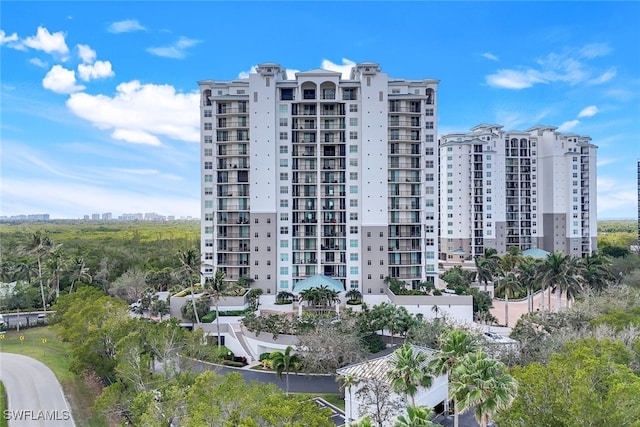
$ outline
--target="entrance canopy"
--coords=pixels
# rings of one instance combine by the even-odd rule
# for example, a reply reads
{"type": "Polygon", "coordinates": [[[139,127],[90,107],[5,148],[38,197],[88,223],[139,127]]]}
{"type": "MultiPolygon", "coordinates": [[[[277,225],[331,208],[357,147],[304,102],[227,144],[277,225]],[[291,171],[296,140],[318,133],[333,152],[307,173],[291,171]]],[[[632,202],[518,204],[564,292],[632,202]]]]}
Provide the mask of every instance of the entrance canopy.
{"type": "Polygon", "coordinates": [[[323,275],[316,275],[300,281],[294,285],[293,292],[301,292],[301,291],[313,288],[320,288],[321,286],[325,286],[331,290],[339,292],[344,292],[343,284],[339,281],[323,275]]]}

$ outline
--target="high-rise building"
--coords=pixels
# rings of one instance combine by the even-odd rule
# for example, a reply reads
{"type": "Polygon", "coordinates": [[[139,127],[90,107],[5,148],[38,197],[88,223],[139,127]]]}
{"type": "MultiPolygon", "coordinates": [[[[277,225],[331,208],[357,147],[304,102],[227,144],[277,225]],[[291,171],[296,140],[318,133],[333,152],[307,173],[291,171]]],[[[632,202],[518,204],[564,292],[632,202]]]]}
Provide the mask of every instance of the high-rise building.
{"type": "Polygon", "coordinates": [[[365,294],[384,294],[384,278],[397,278],[416,286],[421,282],[433,282],[437,274],[437,175],[437,79],[411,80],[389,78],[376,63],[361,63],[353,67],[349,79],[344,79],[340,73],[320,69],[297,73],[289,79],[285,69],[276,63],[260,64],[247,78],[230,81],[200,80],[201,103],[202,251],[205,278],[212,276],[217,269],[224,271],[227,280],[250,279],[267,293],[293,291],[300,280],[322,274],[342,283],[343,289],[356,289],[365,294]]]}
{"type": "Polygon", "coordinates": [[[557,132],[555,127],[537,126],[525,131],[504,131],[500,125],[483,124],[472,128],[470,133],[448,134],[440,138],[440,210],[441,216],[440,259],[444,261],[459,261],[483,254],[486,248],[495,248],[500,255],[506,253],[511,246],[523,251],[536,248],[551,252],[557,251],[576,256],[583,256],[597,250],[596,185],[596,148],[589,137],[557,132]]]}

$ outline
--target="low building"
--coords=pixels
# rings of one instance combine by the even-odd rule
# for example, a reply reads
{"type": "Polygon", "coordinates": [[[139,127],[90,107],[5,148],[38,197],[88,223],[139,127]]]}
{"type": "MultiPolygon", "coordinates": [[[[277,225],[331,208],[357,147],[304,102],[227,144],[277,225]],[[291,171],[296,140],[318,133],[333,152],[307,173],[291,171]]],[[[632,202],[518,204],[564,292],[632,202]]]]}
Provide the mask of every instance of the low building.
{"type": "MultiPolygon", "coordinates": [[[[338,369],[337,374],[342,377],[351,377],[355,380],[353,385],[345,387],[345,415],[352,420],[358,420],[369,414],[375,413],[386,406],[397,409],[397,414],[384,422],[383,426],[392,426],[396,416],[405,413],[405,408],[410,402],[405,402],[405,397],[391,391],[391,382],[387,374],[392,369],[396,354],[392,353],[338,369]]],[[[433,408],[448,399],[448,379],[446,374],[432,378],[432,386],[428,388],[419,387],[414,397],[415,405],[433,408]]],[[[428,357],[423,364],[424,367],[435,354],[435,350],[424,347],[411,345],[414,353],[426,353],[428,357]]],[[[393,409],[388,412],[393,413],[393,409]]]]}

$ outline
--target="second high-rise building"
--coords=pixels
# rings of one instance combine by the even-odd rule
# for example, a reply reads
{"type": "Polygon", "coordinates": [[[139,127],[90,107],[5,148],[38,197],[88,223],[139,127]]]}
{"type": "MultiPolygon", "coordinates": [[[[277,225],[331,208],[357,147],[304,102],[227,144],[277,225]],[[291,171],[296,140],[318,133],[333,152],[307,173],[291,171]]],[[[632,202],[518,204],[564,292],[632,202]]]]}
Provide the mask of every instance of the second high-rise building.
{"type": "Polygon", "coordinates": [[[201,97],[202,252],[206,277],[218,269],[225,272],[227,280],[250,279],[267,293],[292,292],[299,281],[320,274],[338,281],[345,290],[356,289],[365,294],[384,294],[384,279],[390,277],[400,279],[416,287],[422,282],[435,282],[438,268],[438,217],[437,80],[391,79],[374,63],[361,63],[354,67],[346,80],[340,73],[324,70],[301,71],[289,79],[284,68],[275,63],[260,64],[247,78],[230,81],[199,81],[201,97]]]}

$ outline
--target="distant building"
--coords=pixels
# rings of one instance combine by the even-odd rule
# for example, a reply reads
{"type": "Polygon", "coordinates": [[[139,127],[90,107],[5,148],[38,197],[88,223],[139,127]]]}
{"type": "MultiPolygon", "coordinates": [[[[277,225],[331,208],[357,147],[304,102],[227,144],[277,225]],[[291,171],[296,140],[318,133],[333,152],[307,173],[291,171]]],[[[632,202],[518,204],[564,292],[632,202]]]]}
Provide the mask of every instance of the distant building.
{"type": "Polygon", "coordinates": [[[577,256],[589,254],[597,249],[596,186],[596,147],[588,136],[561,133],[551,126],[539,126],[523,131],[504,131],[500,125],[481,124],[467,133],[455,133],[443,135],[440,142],[440,215],[441,220],[440,259],[446,262],[462,261],[483,254],[486,248],[495,248],[499,254],[505,254],[511,246],[523,251],[539,248],[549,252],[560,252],[577,256]]]}
{"type": "Polygon", "coordinates": [[[91,215],[91,220],[98,221],[96,220],[100,220],[101,216],[100,214],[96,213],[95,213],[91,215]]]}
{"type": "Polygon", "coordinates": [[[112,218],[112,213],[108,212],[110,213],[103,213],[102,216],[102,220],[111,220],[112,218]]]}
{"type": "Polygon", "coordinates": [[[118,217],[119,220],[132,221],[141,220],[145,219],[142,213],[125,213],[118,217]]]}

